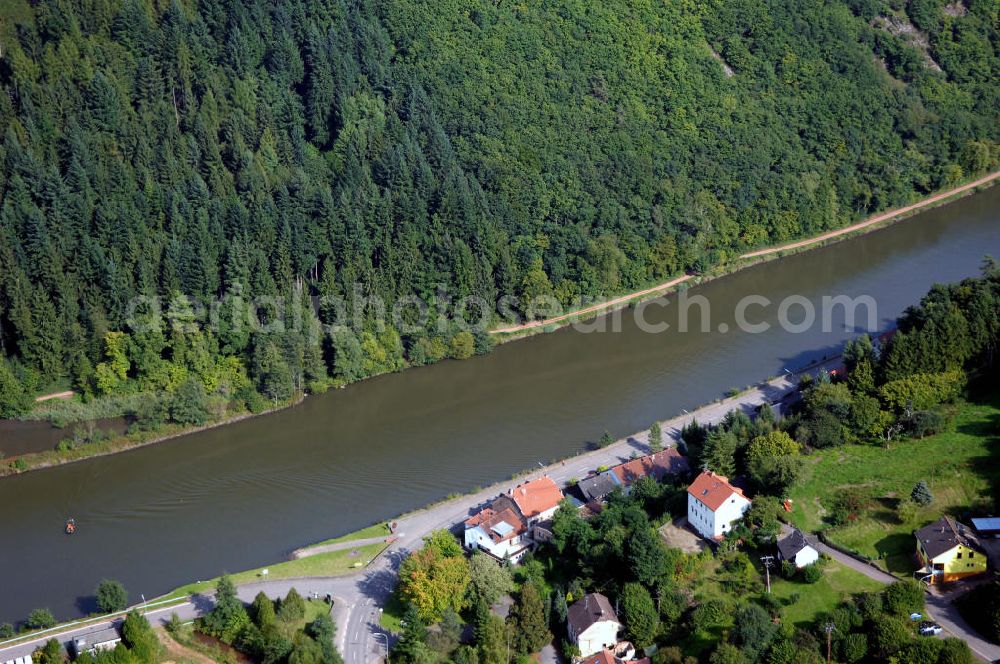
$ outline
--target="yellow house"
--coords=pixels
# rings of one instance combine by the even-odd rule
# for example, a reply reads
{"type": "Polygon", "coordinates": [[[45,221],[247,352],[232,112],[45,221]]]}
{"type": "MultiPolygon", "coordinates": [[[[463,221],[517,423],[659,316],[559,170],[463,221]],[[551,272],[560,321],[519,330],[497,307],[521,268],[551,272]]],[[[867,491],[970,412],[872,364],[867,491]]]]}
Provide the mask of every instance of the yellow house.
{"type": "Polygon", "coordinates": [[[920,571],[932,583],[944,583],[986,572],[989,559],[969,529],[949,517],[945,516],[915,532],[917,540],[917,557],[924,566],[920,571]]]}

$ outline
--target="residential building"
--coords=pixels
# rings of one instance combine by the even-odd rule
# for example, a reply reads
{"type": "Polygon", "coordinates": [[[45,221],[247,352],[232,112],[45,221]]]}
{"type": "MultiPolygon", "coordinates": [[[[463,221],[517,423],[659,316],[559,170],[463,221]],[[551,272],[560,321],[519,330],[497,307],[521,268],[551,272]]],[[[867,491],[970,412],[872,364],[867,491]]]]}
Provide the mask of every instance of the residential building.
{"type": "Polygon", "coordinates": [[[923,567],[919,572],[931,583],[944,583],[987,572],[988,557],[969,528],[946,516],[918,530],[915,534],[917,541],[916,554],[923,567]]]}
{"type": "Polygon", "coordinates": [[[634,482],[643,477],[649,477],[657,481],[661,482],[669,476],[679,476],[687,474],[690,469],[688,461],[676,448],[671,447],[650,455],[643,456],[618,465],[610,469],[607,473],[613,473],[619,483],[624,489],[626,493],[634,482]]]}
{"type": "Polygon", "coordinates": [[[529,526],[541,521],[545,521],[553,516],[564,496],[562,492],[552,479],[546,475],[514,487],[508,494],[513,500],[529,526]]]}
{"type": "Polygon", "coordinates": [[[624,664],[623,660],[615,656],[611,650],[604,649],[581,660],[581,664],[624,664]]]}
{"type": "Polygon", "coordinates": [[[778,541],[777,547],[780,560],[792,562],[796,568],[802,568],[817,561],[819,554],[812,540],[798,529],[794,529],[788,536],[778,541]]]}
{"type": "Polygon", "coordinates": [[[616,489],[622,485],[616,476],[613,472],[607,471],[598,474],[590,476],[578,482],[577,487],[583,498],[584,503],[589,504],[601,502],[616,489]]]}
{"type": "Polygon", "coordinates": [[[607,597],[599,593],[590,593],[571,605],[568,610],[567,626],[570,640],[578,646],[581,656],[586,657],[614,648],[618,641],[618,634],[623,628],[607,597]]]}
{"type": "Polygon", "coordinates": [[[480,549],[499,559],[509,559],[515,563],[531,548],[531,542],[527,535],[527,525],[513,500],[506,494],[498,497],[490,505],[465,521],[464,544],[470,550],[480,549]]]}
{"type": "Polygon", "coordinates": [[[76,657],[79,657],[85,653],[94,654],[100,651],[106,651],[113,650],[121,641],[121,637],[116,627],[113,626],[87,633],[72,640],[72,647],[76,657]]]}
{"type": "Polygon", "coordinates": [[[701,473],[688,488],[688,522],[699,534],[708,539],[720,540],[732,529],[733,523],[741,519],[750,506],[752,501],[745,497],[741,489],[730,484],[727,478],[710,471],[706,471],[701,473]]]}
{"type": "Polygon", "coordinates": [[[978,535],[982,538],[1000,538],[1000,517],[987,517],[983,518],[975,518],[971,519],[972,526],[978,535]]]}
{"type": "Polygon", "coordinates": [[[516,563],[538,542],[551,540],[551,518],[563,497],[562,493],[549,476],[544,476],[518,486],[494,499],[490,504],[465,521],[464,544],[467,549],[484,551],[501,560],[507,559],[516,563]]]}

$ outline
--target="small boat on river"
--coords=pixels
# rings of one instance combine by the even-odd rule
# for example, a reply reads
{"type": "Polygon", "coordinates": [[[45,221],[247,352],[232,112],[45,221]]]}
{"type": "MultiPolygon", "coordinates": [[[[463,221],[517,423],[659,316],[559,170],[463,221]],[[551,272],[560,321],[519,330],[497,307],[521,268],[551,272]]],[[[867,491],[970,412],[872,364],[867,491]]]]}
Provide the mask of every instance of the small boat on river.
{"type": "Polygon", "coordinates": [[[65,530],[66,534],[74,534],[76,531],[76,526],[75,519],[71,518],[65,523],[65,530]]]}

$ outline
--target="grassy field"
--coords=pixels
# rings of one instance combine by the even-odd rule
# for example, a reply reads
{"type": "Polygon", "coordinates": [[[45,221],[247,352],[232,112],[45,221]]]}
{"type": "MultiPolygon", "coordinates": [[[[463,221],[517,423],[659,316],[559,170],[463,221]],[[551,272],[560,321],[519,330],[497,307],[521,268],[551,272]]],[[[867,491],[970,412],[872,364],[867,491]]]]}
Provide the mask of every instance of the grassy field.
{"type": "MultiPolygon", "coordinates": [[[[382,551],[386,544],[381,543],[360,546],[355,549],[346,549],[278,563],[265,567],[232,574],[231,578],[237,585],[262,580],[262,569],[268,569],[267,579],[277,579],[320,576],[337,576],[347,574],[363,567],[378,554],[382,551]]],[[[167,596],[183,596],[210,590],[215,586],[217,579],[184,585],[167,596]]]]}
{"type": "Polygon", "coordinates": [[[388,537],[391,533],[388,526],[388,523],[382,522],[337,538],[330,539],[319,542],[303,548],[308,549],[325,545],[334,544],[378,537],[388,537]]]}
{"type": "Polygon", "coordinates": [[[1000,394],[994,393],[978,401],[962,405],[948,431],[925,439],[894,442],[889,447],[855,445],[822,450],[808,457],[803,479],[789,493],[795,504],[790,519],[808,532],[827,528],[827,536],[833,541],[875,559],[890,572],[907,574],[915,568],[912,558],[914,544],[912,531],[946,514],[958,516],[975,507],[989,512],[997,508],[993,502],[1000,479],[1000,394]],[[824,515],[838,493],[849,487],[865,487],[875,496],[869,507],[856,520],[832,529],[823,520],[824,515]],[[930,505],[901,515],[897,509],[900,500],[908,497],[914,485],[926,479],[934,498],[930,505]]]}
{"type": "Polygon", "coordinates": [[[828,561],[824,566],[822,578],[812,585],[798,580],[787,580],[776,576],[772,578],[772,595],[788,603],[782,610],[783,620],[804,628],[813,624],[818,615],[832,610],[848,595],[881,589],[884,585],[834,561],[828,561]]]}

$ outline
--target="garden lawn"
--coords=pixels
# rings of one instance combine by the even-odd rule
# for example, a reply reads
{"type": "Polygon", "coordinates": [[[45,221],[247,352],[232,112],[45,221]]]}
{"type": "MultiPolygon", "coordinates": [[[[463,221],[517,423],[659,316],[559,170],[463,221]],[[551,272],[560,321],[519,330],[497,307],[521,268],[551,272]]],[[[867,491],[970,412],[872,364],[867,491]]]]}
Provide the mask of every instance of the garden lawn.
{"type": "Polygon", "coordinates": [[[908,574],[915,568],[913,531],[945,514],[960,515],[974,507],[991,513],[997,506],[992,502],[1000,483],[1000,395],[993,393],[979,401],[961,405],[948,431],[922,439],[892,442],[889,449],[878,446],[852,445],[818,451],[807,457],[803,476],[789,493],[795,504],[790,519],[803,530],[811,531],[824,530],[831,540],[874,559],[891,573],[908,574]],[[838,493],[848,487],[869,487],[877,499],[855,519],[842,527],[829,527],[822,518],[838,493]],[[908,497],[919,480],[926,480],[934,498],[930,505],[915,509],[901,518],[896,509],[900,500],[908,497]]]}
{"type": "Polygon", "coordinates": [[[772,594],[784,603],[789,602],[794,595],[798,595],[797,599],[782,608],[782,617],[784,621],[805,628],[813,624],[819,615],[830,611],[849,595],[882,589],[884,585],[835,561],[829,561],[824,564],[822,577],[816,583],[810,584],[797,579],[787,580],[776,575],[772,577],[772,594]]]}

